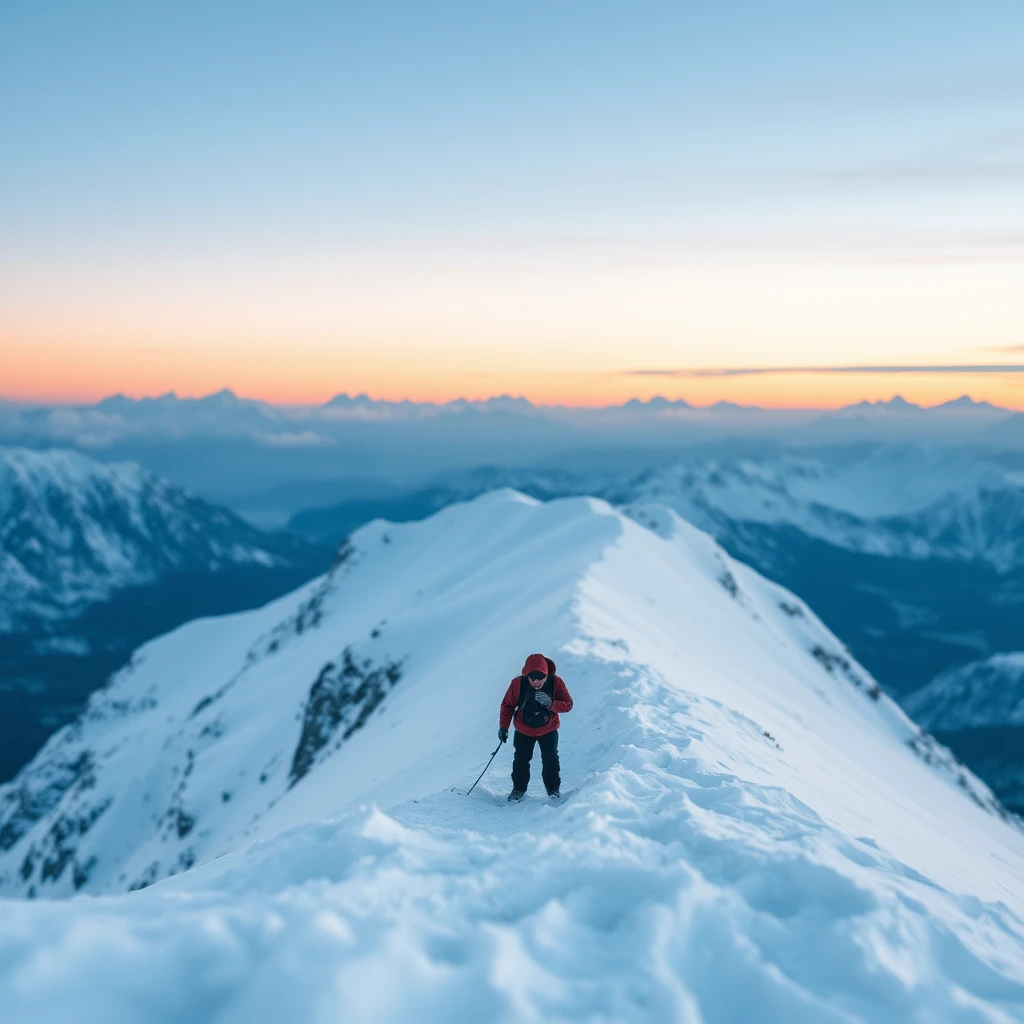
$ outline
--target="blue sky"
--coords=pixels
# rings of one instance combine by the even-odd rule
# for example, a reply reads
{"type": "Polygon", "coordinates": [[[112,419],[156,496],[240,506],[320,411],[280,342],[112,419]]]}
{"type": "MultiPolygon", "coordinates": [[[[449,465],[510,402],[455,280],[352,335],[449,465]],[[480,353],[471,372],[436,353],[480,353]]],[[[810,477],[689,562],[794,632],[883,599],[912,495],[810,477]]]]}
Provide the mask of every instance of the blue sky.
{"type": "MultiPolygon", "coordinates": [[[[817,257],[886,261],[1024,267],[1024,5],[1019,3],[711,4],[596,3],[316,4],[62,4],[6,0],[0,20],[0,268],[14,312],[0,327],[15,345],[55,336],[103,346],[187,303],[206,313],[213,339],[252,330],[242,315],[232,329],[231,304],[258,290],[279,338],[332,333],[341,352],[358,331],[330,296],[332,285],[374,270],[363,294],[426,273],[457,295],[457,277],[478,288],[530,264],[561,280],[583,308],[587,266],[754,256],[771,264],[817,257]],[[288,260],[318,282],[315,291],[282,282],[280,304],[272,308],[274,269],[288,260]],[[288,308],[322,311],[288,332],[288,308]]],[[[430,345],[442,344],[447,322],[423,307],[430,345]]],[[[419,345],[411,327],[388,321],[388,343],[419,345]]],[[[991,304],[1008,289],[1003,279],[978,286],[976,302],[991,304]]],[[[684,363],[706,363],[686,340],[685,324],[675,322],[684,363]]],[[[481,323],[480,338],[497,337],[518,321],[481,323]]],[[[1007,347],[1021,323],[983,332],[1007,347]]],[[[185,348],[203,320],[179,325],[185,348]]],[[[899,354],[920,362],[920,337],[899,354]]],[[[508,294],[508,310],[523,306],[523,296],[508,294]]],[[[836,362],[857,361],[841,345],[836,362]]],[[[568,334],[586,336],[582,320],[568,334]]]]}

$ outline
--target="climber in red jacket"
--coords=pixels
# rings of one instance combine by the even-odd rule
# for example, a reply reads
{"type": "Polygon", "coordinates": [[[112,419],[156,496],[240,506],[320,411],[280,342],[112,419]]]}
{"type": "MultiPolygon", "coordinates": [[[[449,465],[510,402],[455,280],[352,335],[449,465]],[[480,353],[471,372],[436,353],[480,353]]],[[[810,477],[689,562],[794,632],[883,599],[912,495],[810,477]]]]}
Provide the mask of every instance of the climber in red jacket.
{"type": "Polygon", "coordinates": [[[515,727],[512,779],[513,788],[508,797],[511,802],[524,798],[530,777],[530,766],[535,744],[539,744],[542,758],[542,778],[549,796],[557,799],[560,795],[560,767],[558,755],[559,714],[572,710],[573,701],[562,679],[556,675],[554,661],[540,654],[531,654],[526,660],[521,675],[512,680],[501,702],[498,733],[501,743],[507,742],[509,724],[514,721],[515,727]]]}

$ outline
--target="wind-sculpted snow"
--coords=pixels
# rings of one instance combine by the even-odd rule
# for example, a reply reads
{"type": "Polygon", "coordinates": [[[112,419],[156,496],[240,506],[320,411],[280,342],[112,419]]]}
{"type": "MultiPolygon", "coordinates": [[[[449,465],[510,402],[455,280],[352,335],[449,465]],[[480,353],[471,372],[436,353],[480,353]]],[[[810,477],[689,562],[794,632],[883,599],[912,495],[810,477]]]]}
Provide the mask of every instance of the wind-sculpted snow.
{"type": "Polygon", "coordinates": [[[759,577],[663,507],[633,508],[630,518],[588,498],[539,504],[504,491],[403,528],[377,522],[359,532],[335,573],[258,612],[193,624],[147,646],[79,725],[54,738],[18,784],[73,762],[74,751],[92,751],[93,800],[113,800],[80,840],[59,880],[20,880],[17,868],[57,825],[87,812],[73,785],[0,858],[7,893],[57,896],[79,891],[109,895],[0,903],[0,999],[5,1021],[211,1021],[244,1024],[289,1020],[402,1021],[889,1022],[1007,1022],[1024,1020],[1024,833],[1002,815],[988,790],[907,719],[799,599],[759,577]],[[533,789],[521,805],[507,805],[509,745],[470,797],[464,795],[494,744],[498,700],[525,654],[538,648],[553,656],[576,701],[562,725],[563,802],[554,805],[533,789]],[[346,649],[360,674],[401,663],[401,676],[343,743],[350,719],[329,709],[342,687],[346,649]],[[317,750],[297,783],[291,768],[312,713],[317,750]]]}

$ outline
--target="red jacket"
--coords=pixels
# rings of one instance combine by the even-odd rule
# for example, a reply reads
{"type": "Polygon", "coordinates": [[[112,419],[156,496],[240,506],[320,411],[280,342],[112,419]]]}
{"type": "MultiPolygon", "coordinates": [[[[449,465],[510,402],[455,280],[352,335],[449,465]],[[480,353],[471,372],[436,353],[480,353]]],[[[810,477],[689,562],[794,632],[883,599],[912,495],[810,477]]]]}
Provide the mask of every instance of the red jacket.
{"type": "MultiPolygon", "coordinates": [[[[550,719],[542,726],[537,728],[527,727],[521,720],[521,712],[515,714],[515,729],[523,734],[536,737],[544,735],[558,729],[560,724],[559,713],[566,713],[572,709],[573,701],[562,679],[555,674],[555,664],[551,659],[547,659],[549,675],[553,678],[553,689],[550,719]]],[[[499,728],[507,729],[513,720],[513,714],[519,701],[522,676],[517,676],[511,682],[501,702],[499,720],[499,728]]],[[[526,681],[527,686],[532,685],[526,681]]]]}

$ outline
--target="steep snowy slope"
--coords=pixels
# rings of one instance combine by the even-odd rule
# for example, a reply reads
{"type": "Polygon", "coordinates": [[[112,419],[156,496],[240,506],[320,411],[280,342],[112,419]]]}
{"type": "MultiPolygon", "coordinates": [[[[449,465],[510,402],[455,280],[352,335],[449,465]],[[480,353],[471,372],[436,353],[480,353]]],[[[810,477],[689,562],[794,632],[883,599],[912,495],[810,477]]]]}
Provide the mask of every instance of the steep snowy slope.
{"type": "Polygon", "coordinates": [[[798,599],[732,560],[709,538],[658,505],[619,512],[593,498],[540,503],[501,491],[405,527],[376,522],[357,533],[328,576],[257,612],[194,623],[145,646],[77,724],[57,735],[13,784],[0,789],[0,869],[6,896],[111,893],[102,897],[0,903],[0,1003],[11,1021],[217,1020],[478,1021],[1018,1021],[1024,1013],[1024,837],[981,784],[904,716],[798,599]],[[553,806],[533,790],[522,806],[506,805],[509,747],[470,797],[464,795],[495,742],[498,699],[526,653],[539,648],[555,659],[577,702],[561,734],[565,801],[553,806]]]}
{"type": "Polygon", "coordinates": [[[213,570],[223,566],[285,564],[298,547],[292,539],[261,533],[227,510],[210,505],[130,463],[103,464],[74,452],[0,448],[0,632],[18,631],[65,618],[125,587],[148,583],[171,571],[213,570]]]}
{"type": "Polygon", "coordinates": [[[1024,652],[997,655],[943,672],[929,684],[906,697],[903,704],[917,721],[955,747],[971,767],[983,772],[1005,803],[1024,814],[1024,652]]]}

